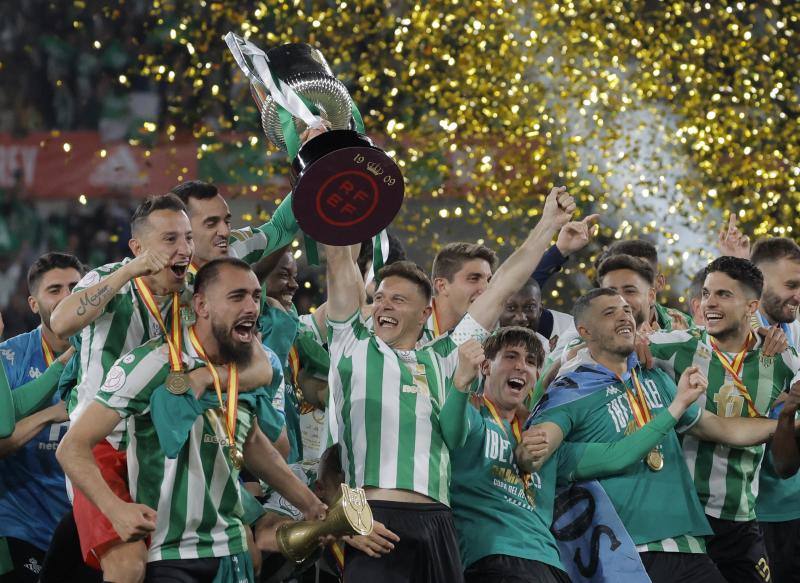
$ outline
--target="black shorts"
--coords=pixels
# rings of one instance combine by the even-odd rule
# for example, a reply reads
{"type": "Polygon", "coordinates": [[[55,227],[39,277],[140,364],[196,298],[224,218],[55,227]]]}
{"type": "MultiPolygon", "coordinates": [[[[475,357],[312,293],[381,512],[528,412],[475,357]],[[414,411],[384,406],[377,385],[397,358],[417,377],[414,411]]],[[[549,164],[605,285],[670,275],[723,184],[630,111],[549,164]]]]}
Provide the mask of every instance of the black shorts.
{"type": "Polygon", "coordinates": [[[464,573],[465,583],[570,583],[570,579],[565,572],[550,565],[538,561],[504,555],[490,555],[480,559],[468,566],[464,573]]]}
{"type": "Polygon", "coordinates": [[[726,579],[722,576],[713,561],[705,554],[648,551],[640,553],[641,560],[652,582],[653,583],[726,583],[726,579]]]}
{"type": "Polygon", "coordinates": [[[393,551],[378,558],[373,558],[351,547],[347,549],[343,579],[345,583],[364,583],[368,582],[387,583],[463,583],[463,575],[455,530],[450,509],[439,503],[424,504],[377,501],[370,501],[370,505],[375,520],[382,523],[400,538],[393,551]]]}
{"type": "Polygon", "coordinates": [[[764,538],[768,556],[772,583],[800,583],[800,518],[791,521],[779,522],[763,522],[759,523],[764,538]]]}
{"type": "Polygon", "coordinates": [[[89,566],[84,562],[79,541],[79,537],[73,514],[71,510],[61,519],[54,532],[50,545],[44,558],[44,562],[40,577],[40,583],[101,583],[103,580],[101,572],[89,566]]]}
{"type": "Polygon", "coordinates": [[[39,579],[45,552],[37,547],[25,541],[18,539],[6,537],[7,544],[11,561],[13,565],[13,571],[0,576],[0,583],[36,583],[39,579]]]}
{"type": "Polygon", "coordinates": [[[220,568],[220,558],[199,558],[195,559],[164,560],[151,562],[147,564],[145,580],[148,583],[212,583],[220,568]]]}
{"type": "Polygon", "coordinates": [[[728,581],[739,583],[762,583],[772,581],[765,542],[758,524],[754,521],[735,522],[706,516],[715,534],[707,540],[707,548],[708,554],[715,563],[722,574],[728,581]]]}

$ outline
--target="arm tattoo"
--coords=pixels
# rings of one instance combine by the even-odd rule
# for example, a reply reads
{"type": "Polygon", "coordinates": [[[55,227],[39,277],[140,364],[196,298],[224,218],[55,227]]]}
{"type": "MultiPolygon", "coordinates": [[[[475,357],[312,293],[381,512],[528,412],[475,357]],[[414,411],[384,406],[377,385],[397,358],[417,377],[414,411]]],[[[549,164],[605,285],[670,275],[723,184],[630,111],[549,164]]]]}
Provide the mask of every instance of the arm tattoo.
{"type": "Polygon", "coordinates": [[[91,294],[88,289],[80,298],[80,304],[76,311],[76,314],[81,317],[85,315],[89,306],[95,308],[101,305],[103,299],[108,295],[111,288],[107,285],[104,285],[95,292],[91,294]]]}

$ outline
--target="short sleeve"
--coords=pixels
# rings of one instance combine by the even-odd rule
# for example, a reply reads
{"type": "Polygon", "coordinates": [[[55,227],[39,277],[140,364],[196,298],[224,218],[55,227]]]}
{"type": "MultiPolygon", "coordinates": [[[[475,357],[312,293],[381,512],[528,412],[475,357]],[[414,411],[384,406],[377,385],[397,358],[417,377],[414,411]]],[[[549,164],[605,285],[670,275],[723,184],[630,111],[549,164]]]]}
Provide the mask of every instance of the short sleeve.
{"type": "Polygon", "coordinates": [[[575,413],[574,408],[568,404],[552,408],[538,413],[530,422],[530,426],[535,426],[546,422],[555,423],[561,430],[566,441],[575,424],[575,413]]]}
{"type": "MultiPolygon", "coordinates": [[[[702,409],[695,401],[685,411],[675,426],[675,430],[680,433],[684,433],[693,427],[700,419],[702,415],[702,409]]],[[[664,371],[656,371],[658,378],[657,386],[665,403],[670,404],[675,398],[677,394],[677,387],[674,381],[664,371]]]]}
{"type": "Polygon", "coordinates": [[[489,332],[471,316],[468,312],[455,327],[449,336],[457,347],[471,339],[475,339],[482,343],[489,336],[489,332]]]}
{"type": "Polygon", "coordinates": [[[96,401],[116,411],[122,418],[143,413],[149,409],[151,397],[156,388],[164,383],[169,370],[169,359],[166,346],[160,338],[138,347],[115,362],[108,372],[100,389],[95,398],[96,401]]]}
{"type": "MultiPolygon", "coordinates": [[[[121,263],[114,267],[110,266],[102,266],[88,272],[84,276],[75,286],[71,292],[72,294],[79,293],[93,286],[112,274],[125,264],[121,263]]],[[[129,290],[130,282],[124,285],[104,307],[103,313],[109,313],[114,311],[120,298],[125,296],[129,290]]]]}
{"type": "Polygon", "coordinates": [[[335,362],[344,357],[349,356],[358,344],[369,339],[372,333],[367,329],[361,318],[361,312],[359,307],[350,317],[343,321],[337,321],[330,318],[327,319],[328,329],[328,342],[331,358],[331,362],[335,362]]]}
{"type": "Polygon", "coordinates": [[[241,229],[232,230],[229,237],[230,253],[231,255],[244,261],[249,264],[255,263],[261,259],[267,246],[267,238],[265,234],[259,230],[254,230],[249,227],[241,229]]]}

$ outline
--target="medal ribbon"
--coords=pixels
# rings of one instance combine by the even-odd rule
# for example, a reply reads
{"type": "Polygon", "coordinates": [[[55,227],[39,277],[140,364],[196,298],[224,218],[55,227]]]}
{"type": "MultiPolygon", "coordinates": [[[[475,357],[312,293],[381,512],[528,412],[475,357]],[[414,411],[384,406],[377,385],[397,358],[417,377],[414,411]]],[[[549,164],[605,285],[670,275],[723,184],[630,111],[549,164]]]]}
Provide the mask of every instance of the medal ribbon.
{"type": "Polygon", "coordinates": [[[344,544],[339,541],[334,541],[336,542],[331,543],[330,547],[340,573],[344,573],[345,551],[344,544]]]}
{"type": "Polygon", "coordinates": [[[741,350],[736,355],[732,361],[719,349],[714,338],[709,336],[710,342],[714,353],[724,368],[730,375],[736,388],[744,399],[747,405],[749,417],[759,417],[761,416],[756,409],[753,400],[741,379],[741,374],[747,353],[751,347],[755,342],[755,336],[751,330],[741,350]]]}
{"type": "Polygon", "coordinates": [[[631,375],[632,381],[635,388],[635,393],[623,382],[634,417],[637,427],[640,428],[650,421],[652,417],[649,406],[646,401],[642,387],[637,375],[635,369],[631,369],[631,375]]]}
{"type": "Polygon", "coordinates": [[[42,333],[41,340],[42,348],[45,361],[47,368],[53,363],[55,359],[54,352],[47,341],[42,333]]]}
{"type": "Polygon", "coordinates": [[[168,331],[165,323],[152,293],[142,277],[138,277],[134,279],[134,283],[148,310],[156,320],[164,334],[165,339],[168,345],[169,351],[170,368],[172,372],[180,372],[184,369],[181,356],[182,338],[182,331],[180,315],[180,298],[177,292],[173,293],[172,304],[172,330],[168,331]]]}
{"type": "Polygon", "coordinates": [[[196,275],[197,272],[199,268],[197,266],[194,262],[193,260],[192,260],[189,265],[188,269],[188,273],[193,276],[196,275]]]}
{"type": "Polygon", "coordinates": [[[227,390],[227,405],[225,404],[222,394],[221,381],[215,366],[210,361],[195,332],[193,325],[189,330],[190,341],[196,352],[203,360],[213,379],[214,386],[220,405],[225,417],[225,426],[231,448],[236,450],[235,432],[238,409],[239,376],[237,366],[232,363],[229,366],[230,369],[227,390]]]}
{"type": "Polygon", "coordinates": [[[436,308],[435,297],[432,302],[432,310],[433,328],[434,338],[438,338],[441,333],[438,314],[436,308]]]}
{"type": "Polygon", "coordinates": [[[298,376],[300,368],[299,354],[295,345],[292,345],[288,357],[289,367],[296,398],[297,398],[299,405],[299,412],[301,416],[315,410],[316,408],[306,401],[298,382],[298,376]]]}
{"type": "MultiPolygon", "coordinates": [[[[487,396],[483,395],[483,403],[492,416],[495,422],[502,428],[505,435],[508,436],[505,426],[502,419],[499,415],[495,406],[487,396]]],[[[517,417],[516,413],[510,423],[513,435],[517,444],[521,443],[521,429],[518,417],[517,417]]],[[[531,474],[520,470],[520,477],[523,483],[523,487],[527,490],[530,484],[531,474]]]]}

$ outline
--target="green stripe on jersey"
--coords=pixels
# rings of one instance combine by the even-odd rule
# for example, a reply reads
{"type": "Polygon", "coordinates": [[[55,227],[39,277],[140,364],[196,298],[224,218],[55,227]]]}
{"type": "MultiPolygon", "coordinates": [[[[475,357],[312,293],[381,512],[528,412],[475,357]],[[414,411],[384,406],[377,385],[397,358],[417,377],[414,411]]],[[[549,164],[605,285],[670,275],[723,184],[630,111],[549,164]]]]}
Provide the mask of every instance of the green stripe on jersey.
{"type": "Polygon", "coordinates": [[[704,554],[706,551],[706,544],[705,537],[696,537],[688,534],[672,538],[637,546],[637,552],[672,552],[698,554],[704,554]]]}
{"type": "MultiPolygon", "coordinates": [[[[103,313],[79,333],[80,337],[78,381],[68,403],[71,421],[75,421],[93,400],[111,367],[117,359],[153,338],[162,335],[158,322],[150,315],[135,286],[129,281],[123,285],[105,307],[103,313]]],[[[108,264],[91,271],[77,284],[72,293],[79,293],[104,279],[132,260],[127,258],[121,262],[108,264]]],[[[119,424],[106,439],[116,448],[125,449],[125,433],[123,424],[119,424]]],[[[161,309],[167,326],[171,326],[171,298],[167,298],[161,309]]],[[[184,294],[181,299],[184,304],[190,304],[190,295],[184,294]]]]}
{"type": "MultiPolygon", "coordinates": [[[[687,434],[682,441],[684,456],[694,481],[701,502],[707,515],[727,520],[744,521],[754,520],[760,468],[764,453],[764,445],[736,448],[701,440],[687,434]]],[[[657,364],[677,381],[685,369],[692,365],[698,366],[709,382],[707,392],[698,399],[698,405],[720,417],[748,417],[746,401],[735,386],[730,375],[713,353],[707,333],[702,329],[656,333],[650,336],[650,347],[657,364]]],[[[800,368],[800,359],[793,347],[775,357],[762,357],[760,337],[754,348],[746,355],[742,371],[742,379],[758,413],[766,417],[775,400],[783,390],[787,389],[800,368]]],[[[727,354],[733,360],[734,354],[727,354]]]]}
{"type": "Polygon", "coordinates": [[[445,395],[446,380],[454,373],[457,362],[457,346],[473,336],[481,340],[488,333],[468,315],[452,332],[421,348],[408,351],[394,351],[368,328],[357,312],[345,322],[329,322],[328,338],[331,357],[330,378],[329,429],[335,440],[341,443],[346,480],[352,486],[410,490],[444,503],[449,504],[450,457],[442,438],[438,417],[445,395]]]}
{"type": "MultiPolygon", "coordinates": [[[[152,393],[164,382],[169,371],[168,347],[162,338],[156,338],[119,359],[109,372],[96,400],[115,411],[126,420],[130,440],[127,451],[129,488],[133,499],[156,510],[159,518],[156,529],[151,538],[148,561],[231,556],[247,550],[245,532],[242,522],[243,511],[238,486],[238,471],[233,468],[223,419],[215,409],[207,410],[194,421],[186,443],[174,459],[167,459],[163,453],[149,412],[152,393]]],[[[240,403],[236,431],[236,441],[241,449],[254,421],[253,412],[244,403],[240,403]]],[[[183,359],[190,370],[203,365],[188,340],[188,329],[184,327],[183,359]]]]}

